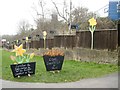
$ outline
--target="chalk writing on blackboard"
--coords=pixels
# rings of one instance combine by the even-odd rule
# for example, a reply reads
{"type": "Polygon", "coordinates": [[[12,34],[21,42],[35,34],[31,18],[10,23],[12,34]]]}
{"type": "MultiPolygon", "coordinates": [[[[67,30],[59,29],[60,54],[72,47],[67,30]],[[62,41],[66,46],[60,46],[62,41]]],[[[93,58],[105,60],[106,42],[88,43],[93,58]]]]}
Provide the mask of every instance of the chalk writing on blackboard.
{"type": "Polygon", "coordinates": [[[44,61],[46,66],[46,70],[49,71],[57,70],[61,70],[62,65],[63,63],[64,57],[62,56],[58,56],[52,57],[48,56],[44,56],[44,61]]]}
{"type": "Polygon", "coordinates": [[[26,63],[14,65],[11,65],[11,67],[14,77],[20,76],[24,76],[30,74],[35,74],[35,64],[37,63],[33,62],[29,62],[31,63],[26,63]]]}
{"type": "Polygon", "coordinates": [[[60,61],[56,58],[49,58],[49,62],[47,62],[47,65],[56,65],[60,63],[60,61]]]}

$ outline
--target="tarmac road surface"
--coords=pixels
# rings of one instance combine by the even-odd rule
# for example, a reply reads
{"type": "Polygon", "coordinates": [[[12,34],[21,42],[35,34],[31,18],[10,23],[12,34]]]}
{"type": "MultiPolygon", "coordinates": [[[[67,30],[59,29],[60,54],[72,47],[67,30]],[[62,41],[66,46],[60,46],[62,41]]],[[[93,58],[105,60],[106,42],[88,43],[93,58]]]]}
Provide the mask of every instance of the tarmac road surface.
{"type": "Polygon", "coordinates": [[[8,81],[0,79],[0,82],[2,82],[2,88],[118,88],[118,73],[114,73],[112,74],[106,75],[99,78],[83,79],[79,81],[66,83],[32,83],[18,82],[8,81]]]}

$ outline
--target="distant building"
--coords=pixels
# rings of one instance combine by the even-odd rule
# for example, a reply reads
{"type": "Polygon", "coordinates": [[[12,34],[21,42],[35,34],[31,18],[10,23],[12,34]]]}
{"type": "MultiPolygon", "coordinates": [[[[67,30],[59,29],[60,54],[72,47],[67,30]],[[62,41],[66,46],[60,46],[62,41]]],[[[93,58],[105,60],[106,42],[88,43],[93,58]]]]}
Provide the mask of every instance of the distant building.
{"type": "Polygon", "coordinates": [[[119,20],[120,18],[120,0],[109,0],[109,11],[108,15],[110,19],[115,20],[119,20]]]}
{"type": "Polygon", "coordinates": [[[52,15],[52,20],[50,20],[54,22],[58,21],[58,17],[57,14],[52,14],[51,17],[52,15]]]}
{"type": "Polygon", "coordinates": [[[51,29],[54,33],[55,31],[58,27],[58,15],[55,13],[51,15],[52,19],[51,20],[51,29]]]}

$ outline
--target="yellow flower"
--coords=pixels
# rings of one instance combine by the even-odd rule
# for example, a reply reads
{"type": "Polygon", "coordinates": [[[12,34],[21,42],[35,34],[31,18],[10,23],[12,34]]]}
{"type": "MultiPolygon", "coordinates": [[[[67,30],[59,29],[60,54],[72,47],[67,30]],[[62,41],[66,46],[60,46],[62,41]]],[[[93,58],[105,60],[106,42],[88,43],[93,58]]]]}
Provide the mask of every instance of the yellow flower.
{"type": "Polygon", "coordinates": [[[26,37],[26,41],[28,41],[28,37],[26,37]]]}
{"type": "Polygon", "coordinates": [[[34,53],[30,54],[30,58],[31,60],[34,56],[34,53]]]}
{"type": "Polygon", "coordinates": [[[91,18],[91,20],[90,18],[88,22],[90,23],[90,26],[95,26],[97,23],[95,19],[94,18],[91,18]]]}
{"type": "Polygon", "coordinates": [[[13,63],[16,64],[18,63],[13,63]]]}
{"type": "Polygon", "coordinates": [[[23,55],[26,51],[27,50],[23,49],[23,45],[22,44],[18,47],[15,45],[14,47],[16,48],[12,51],[15,52],[16,52],[16,56],[23,56],[23,55]]]}

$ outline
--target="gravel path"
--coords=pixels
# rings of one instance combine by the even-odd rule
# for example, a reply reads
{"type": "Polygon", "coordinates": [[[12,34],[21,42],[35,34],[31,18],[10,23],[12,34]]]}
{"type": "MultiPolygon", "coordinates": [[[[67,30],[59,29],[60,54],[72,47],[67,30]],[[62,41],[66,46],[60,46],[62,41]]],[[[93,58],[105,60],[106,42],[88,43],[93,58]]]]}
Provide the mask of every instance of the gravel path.
{"type": "Polygon", "coordinates": [[[112,73],[114,74],[106,75],[104,76],[99,78],[85,79],[75,82],[65,83],[31,83],[19,82],[15,82],[3,80],[0,79],[1,82],[2,80],[2,88],[118,88],[118,73],[112,73]]]}

